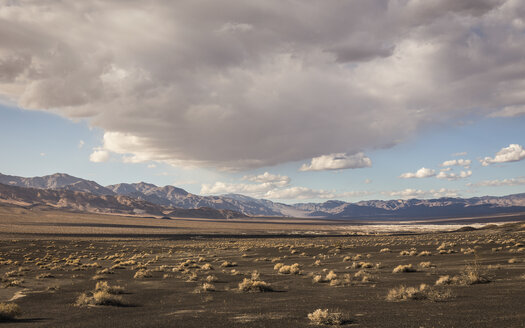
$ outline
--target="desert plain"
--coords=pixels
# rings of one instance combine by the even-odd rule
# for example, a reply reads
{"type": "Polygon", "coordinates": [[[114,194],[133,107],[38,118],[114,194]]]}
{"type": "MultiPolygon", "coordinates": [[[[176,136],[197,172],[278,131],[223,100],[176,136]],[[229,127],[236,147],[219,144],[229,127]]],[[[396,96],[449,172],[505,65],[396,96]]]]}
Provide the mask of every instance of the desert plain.
{"type": "Polygon", "coordinates": [[[519,214],[506,217],[483,218],[436,220],[425,226],[419,222],[393,223],[348,222],[313,219],[253,218],[234,220],[221,220],[145,217],[69,212],[36,207],[26,208],[10,204],[0,206],[0,269],[1,283],[0,294],[2,326],[9,327],[314,327],[318,326],[375,327],[525,327],[525,223],[519,214]]]}

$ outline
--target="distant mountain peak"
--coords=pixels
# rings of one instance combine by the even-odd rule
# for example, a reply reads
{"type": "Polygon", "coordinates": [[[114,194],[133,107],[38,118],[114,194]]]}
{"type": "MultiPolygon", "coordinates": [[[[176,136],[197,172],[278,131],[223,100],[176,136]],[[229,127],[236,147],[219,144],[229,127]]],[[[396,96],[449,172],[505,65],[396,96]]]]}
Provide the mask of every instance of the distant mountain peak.
{"type": "Polygon", "coordinates": [[[146,182],[130,183],[120,183],[104,187],[93,181],[82,179],[63,173],[56,173],[51,175],[41,177],[25,178],[0,174],[0,184],[29,188],[74,191],[86,192],[96,195],[122,196],[162,206],[167,206],[183,209],[193,209],[206,207],[218,210],[234,211],[253,216],[309,216],[337,218],[420,218],[499,213],[508,213],[525,212],[525,193],[499,197],[490,196],[467,198],[413,199],[373,200],[350,203],[338,200],[328,200],[322,203],[302,203],[290,205],[278,203],[263,199],[258,199],[240,194],[227,194],[219,196],[202,196],[189,193],[185,190],[174,186],[168,185],[161,187],[146,182]]]}

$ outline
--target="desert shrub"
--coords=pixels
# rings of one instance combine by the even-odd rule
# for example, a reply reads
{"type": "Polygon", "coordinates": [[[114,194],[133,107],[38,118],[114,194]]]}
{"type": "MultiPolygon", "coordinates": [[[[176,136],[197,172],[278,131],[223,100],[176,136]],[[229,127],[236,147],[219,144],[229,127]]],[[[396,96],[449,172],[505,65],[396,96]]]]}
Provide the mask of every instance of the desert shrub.
{"type": "Polygon", "coordinates": [[[110,286],[107,281],[103,281],[101,282],[97,282],[95,289],[95,291],[105,291],[111,294],[121,294],[124,292],[124,288],[120,286],[110,286]]]}
{"type": "Polygon", "coordinates": [[[518,259],[516,258],[512,258],[508,260],[509,265],[510,264],[513,264],[518,262],[518,259]]]}
{"type": "Polygon", "coordinates": [[[407,287],[402,285],[396,288],[390,289],[386,297],[386,301],[399,301],[412,300],[425,299],[425,298],[420,285],[420,288],[414,287],[407,287]]]}
{"type": "Polygon", "coordinates": [[[208,275],[205,280],[210,283],[213,282],[217,282],[218,280],[218,278],[214,275],[208,275]]]}
{"type": "Polygon", "coordinates": [[[196,294],[197,293],[208,292],[215,291],[216,289],[216,288],[213,284],[205,282],[200,286],[195,289],[196,294]]]}
{"type": "Polygon", "coordinates": [[[407,265],[399,265],[393,269],[392,273],[410,272],[414,272],[418,271],[411,265],[413,264],[409,264],[407,265]]]}
{"type": "Polygon", "coordinates": [[[452,291],[449,289],[442,289],[426,288],[424,291],[428,300],[435,302],[441,302],[446,301],[452,298],[453,296],[452,291]]]}
{"type": "Polygon", "coordinates": [[[307,316],[310,321],[314,324],[319,325],[341,325],[343,322],[342,314],[340,313],[335,312],[331,312],[330,313],[328,309],[318,309],[313,312],[308,314],[307,316]]]}
{"type": "Polygon", "coordinates": [[[99,270],[95,273],[98,274],[113,274],[115,273],[108,268],[104,268],[104,269],[99,270]]]}
{"type": "Polygon", "coordinates": [[[317,274],[313,276],[312,281],[315,283],[321,283],[326,282],[326,278],[325,280],[322,276],[323,275],[317,274]]]}
{"type": "Polygon", "coordinates": [[[341,286],[343,283],[343,281],[339,279],[331,279],[329,285],[332,286],[341,286]]]}
{"type": "Polygon", "coordinates": [[[238,284],[238,288],[240,291],[247,292],[269,292],[273,291],[273,289],[270,284],[260,280],[256,280],[245,278],[244,278],[242,282],[238,284]]]}
{"type": "Polygon", "coordinates": [[[442,276],[436,281],[435,285],[468,285],[488,283],[492,281],[492,277],[475,262],[475,263],[471,265],[467,265],[460,274],[452,277],[448,276],[442,276]]]}
{"type": "Polygon", "coordinates": [[[278,271],[281,274],[299,274],[301,273],[301,269],[299,264],[297,263],[295,263],[291,265],[284,265],[279,268],[278,271]]]}
{"type": "Polygon", "coordinates": [[[400,286],[396,288],[390,289],[386,297],[386,301],[396,301],[419,300],[423,300],[427,299],[433,301],[444,301],[452,297],[451,291],[447,289],[441,290],[436,289],[432,288],[425,284],[422,284],[418,287],[412,287],[400,286]]]}
{"type": "Polygon", "coordinates": [[[204,264],[201,268],[201,270],[210,271],[208,270],[213,270],[213,268],[211,264],[208,263],[204,264]]]}
{"type": "Polygon", "coordinates": [[[44,279],[55,278],[52,274],[48,273],[43,273],[38,275],[37,274],[36,279],[44,279]]]}
{"type": "Polygon", "coordinates": [[[463,254],[467,255],[476,253],[475,252],[475,249],[473,249],[469,247],[467,248],[461,248],[460,250],[463,254]]]}
{"type": "Polygon", "coordinates": [[[78,306],[100,305],[109,306],[120,306],[124,305],[121,297],[116,295],[110,294],[108,291],[102,290],[91,293],[84,293],[80,295],[77,299],[76,304],[78,306]]]}
{"type": "Polygon", "coordinates": [[[460,283],[468,285],[477,284],[488,283],[492,281],[492,277],[484,270],[481,267],[476,261],[472,265],[467,265],[463,271],[460,276],[460,283]]]}
{"type": "Polygon", "coordinates": [[[142,269],[138,271],[137,271],[134,276],[135,279],[139,279],[148,278],[152,277],[151,271],[150,270],[146,270],[142,269]]]}
{"type": "Polygon", "coordinates": [[[114,306],[123,305],[122,298],[111,293],[109,291],[101,290],[102,291],[97,291],[93,293],[93,298],[95,306],[96,305],[110,305],[114,306]]]}
{"type": "Polygon", "coordinates": [[[424,251],[420,252],[417,256],[430,256],[433,254],[429,251],[424,251]]]}
{"type": "Polygon", "coordinates": [[[427,262],[421,262],[419,263],[419,267],[424,268],[429,268],[434,267],[436,266],[429,261],[425,261],[427,262]]]}
{"type": "Polygon", "coordinates": [[[24,282],[24,280],[22,279],[4,278],[1,278],[2,286],[3,288],[14,287],[21,287],[24,282]]]}
{"type": "Polygon", "coordinates": [[[99,274],[95,275],[90,279],[95,280],[102,280],[107,278],[103,275],[97,275],[99,274]]]}
{"type": "Polygon", "coordinates": [[[221,267],[233,267],[237,266],[237,263],[228,261],[224,261],[221,265],[221,267]]]}
{"type": "Polygon", "coordinates": [[[371,282],[373,279],[372,275],[368,272],[364,270],[360,270],[354,274],[354,278],[360,280],[362,281],[360,282],[371,282]]]}
{"type": "Polygon", "coordinates": [[[332,270],[326,275],[326,280],[330,280],[329,281],[333,280],[337,278],[337,274],[332,270]]]}
{"type": "Polygon", "coordinates": [[[444,242],[435,250],[442,251],[440,250],[445,250],[447,248],[451,248],[455,246],[456,246],[456,244],[451,242],[444,242]]]}
{"type": "Polygon", "coordinates": [[[21,311],[19,306],[17,304],[13,303],[0,303],[0,320],[5,321],[12,320],[21,315],[21,311]]]}
{"type": "Polygon", "coordinates": [[[382,248],[380,251],[380,253],[386,253],[391,252],[390,248],[382,248]]]}
{"type": "Polygon", "coordinates": [[[446,276],[440,276],[436,282],[435,281],[435,285],[449,285],[453,283],[453,281],[449,275],[444,275],[446,276]]]}

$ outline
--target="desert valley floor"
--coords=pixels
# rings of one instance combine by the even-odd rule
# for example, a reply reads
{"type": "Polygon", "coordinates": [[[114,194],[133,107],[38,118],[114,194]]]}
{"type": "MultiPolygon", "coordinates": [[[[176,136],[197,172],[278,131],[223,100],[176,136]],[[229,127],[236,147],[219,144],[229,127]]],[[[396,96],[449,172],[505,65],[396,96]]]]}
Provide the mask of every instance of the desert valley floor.
{"type": "Polygon", "coordinates": [[[1,325],[7,327],[311,327],[336,324],[351,327],[525,327],[525,225],[523,221],[488,226],[479,229],[465,228],[450,232],[440,232],[435,229],[398,233],[386,231],[375,233],[361,229],[353,230],[341,223],[318,220],[288,220],[282,223],[271,219],[251,219],[256,222],[219,222],[191,219],[172,220],[74,213],[3,206],[0,210],[0,272],[1,278],[0,301],[18,305],[16,309],[0,309],[4,316],[1,325]]]}

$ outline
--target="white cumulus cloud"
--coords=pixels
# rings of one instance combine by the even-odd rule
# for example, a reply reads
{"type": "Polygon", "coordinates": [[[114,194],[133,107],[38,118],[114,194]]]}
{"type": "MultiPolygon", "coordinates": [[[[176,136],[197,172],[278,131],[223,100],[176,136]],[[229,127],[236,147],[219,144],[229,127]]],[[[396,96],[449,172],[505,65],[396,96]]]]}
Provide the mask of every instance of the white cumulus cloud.
{"type": "Polygon", "coordinates": [[[106,162],[108,161],[110,157],[110,153],[106,150],[99,148],[95,148],[91,154],[90,155],[89,160],[92,162],[98,163],[101,162],[106,162]]]}
{"type": "Polygon", "coordinates": [[[440,165],[444,167],[451,166],[460,166],[469,167],[471,164],[471,160],[461,159],[456,159],[452,160],[449,160],[445,161],[440,165]]]}
{"type": "Polygon", "coordinates": [[[287,176],[272,174],[268,172],[258,175],[248,175],[243,177],[242,180],[246,180],[254,182],[263,183],[271,183],[276,185],[277,186],[282,187],[286,186],[290,183],[291,179],[287,176]]]}
{"type": "Polygon", "coordinates": [[[299,171],[315,171],[330,170],[353,169],[358,168],[371,167],[372,163],[371,159],[361,152],[352,155],[348,155],[344,153],[336,153],[328,155],[323,155],[318,157],[312,158],[310,164],[304,164],[300,167],[299,171]]]}
{"type": "Polygon", "coordinates": [[[436,178],[441,179],[446,179],[451,181],[456,180],[467,178],[471,176],[472,175],[472,171],[470,170],[466,170],[468,171],[462,171],[458,174],[452,172],[448,173],[447,171],[441,171],[436,177],[436,178]]]}
{"type": "Polygon", "coordinates": [[[499,151],[496,154],[493,158],[489,157],[484,157],[486,158],[479,160],[483,166],[487,166],[491,164],[501,163],[514,162],[522,160],[525,158],[525,151],[521,145],[517,144],[511,144],[507,147],[503,148],[499,151]]]}
{"type": "Polygon", "coordinates": [[[414,173],[410,172],[404,173],[400,175],[400,178],[405,178],[403,179],[412,178],[425,178],[432,177],[436,175],[435,170],[422,167],[414,173]]]}
{"type": "Polygon", "coordinates": [[[317,198],[326,199],[335,198],[336,194],[330,191],[322,190],[316,190],[305,187],[290,187],[290,188],[271,190],[265,194],[265,198],[272,199],[300,200],[309,199],[319,199],[317,198]]]}
{"type": "Polygon", "coordinates": [[[492,180],[485,180],[480,182],[474,183],[469,183],[468,186],[479,187],[485,187],[489,186],[489,187],[510,186],[525,185],[525,177],[518,177],[516,178],[509,178],[500,180],[496,179],[492,180]]]}
{"type": "Polygon", "coordinates": [[[426,198],[430,197],[434,198],[449,197],[456,197],[460,194],[455,190],[450,190],[445,188],[437,189],[425,190],[408,188],[403,190],[398,191],[382,192],[385,195],[392,197],[404,199],[417,198],[426,198]]]}

